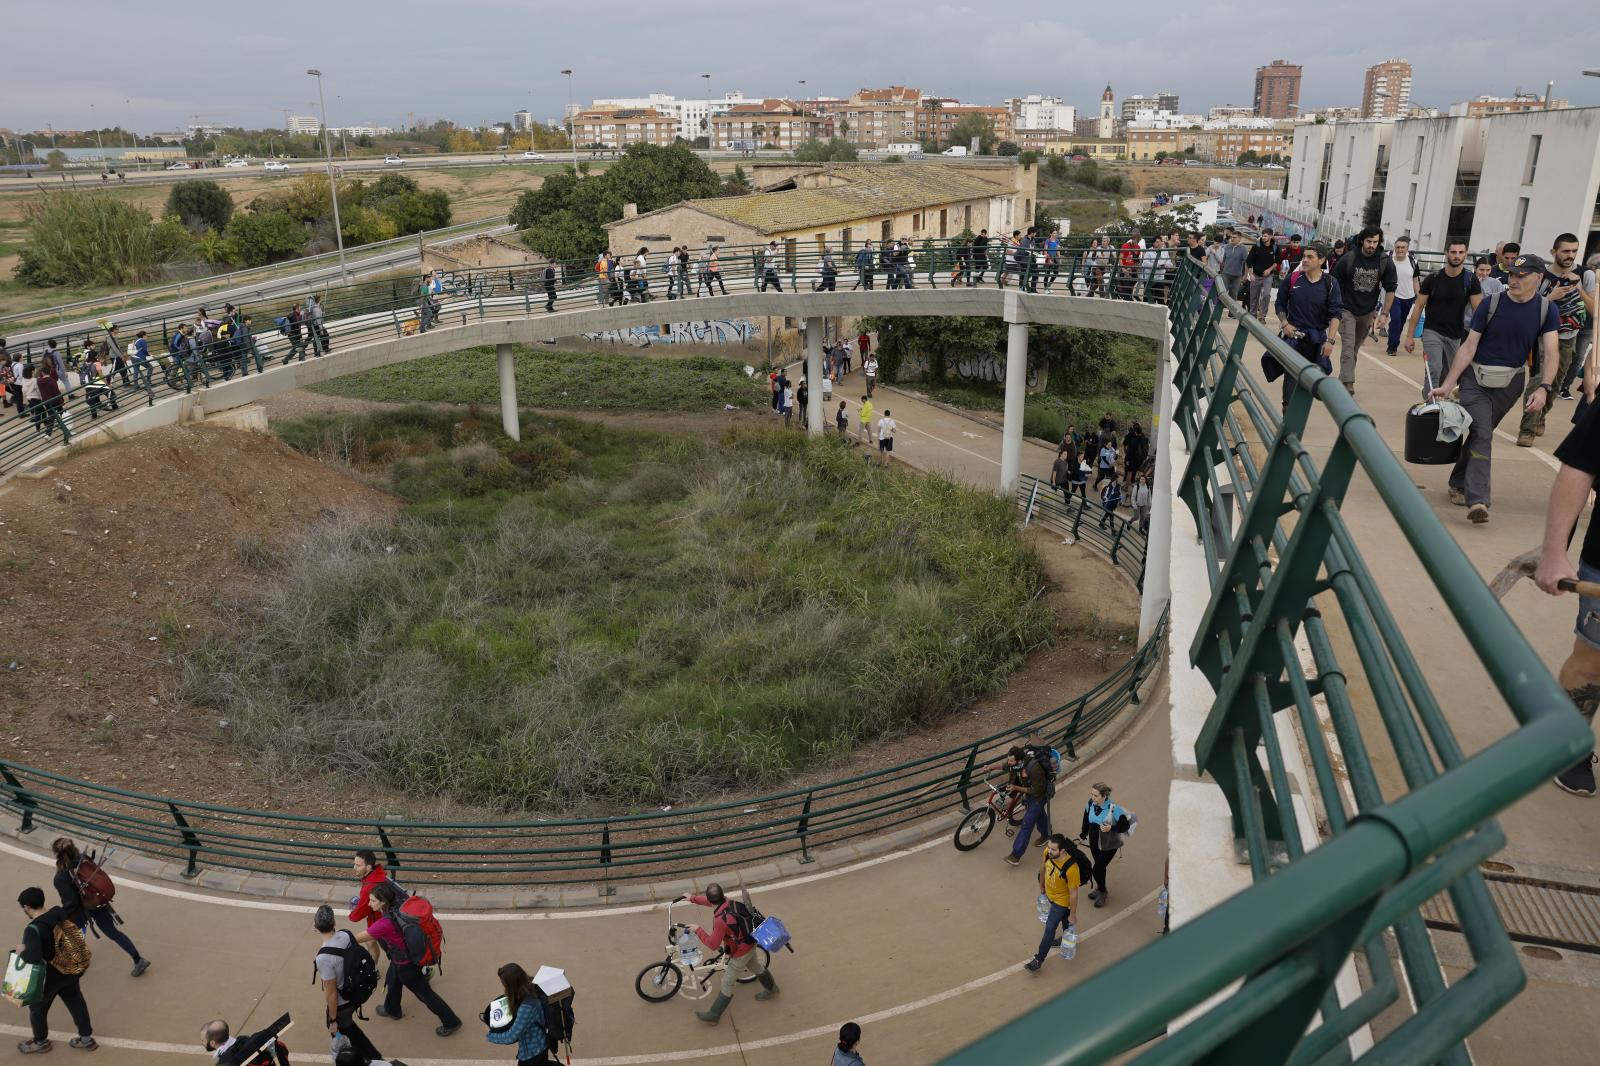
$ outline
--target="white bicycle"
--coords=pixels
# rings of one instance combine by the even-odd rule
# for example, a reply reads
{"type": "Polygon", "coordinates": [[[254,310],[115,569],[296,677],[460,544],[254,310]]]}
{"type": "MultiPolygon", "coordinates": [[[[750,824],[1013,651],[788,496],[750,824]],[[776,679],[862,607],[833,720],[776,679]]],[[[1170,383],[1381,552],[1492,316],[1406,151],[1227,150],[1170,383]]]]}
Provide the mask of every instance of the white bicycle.
{"type": "MultiPolygon", "coordinates": [[[[688,924],[672,921],[672,906],[669,902],[667,916],[667,938],[664,960],[647,965],[639,974],[635,984],[637,995],[649,1002],[664,1002],[679,994],[691,1000],[703,999],[715,989],[713,979],[726,969],[731,959],[724,950],[712,952],[701,943],[688,924]]],[[[759,945],[754,945],[764,971],[770,963],[770,954],[759,945]]],[[[747,972],[738,978],[738,983],[747,984],[757,980],[758,973],[747,972]]]]}

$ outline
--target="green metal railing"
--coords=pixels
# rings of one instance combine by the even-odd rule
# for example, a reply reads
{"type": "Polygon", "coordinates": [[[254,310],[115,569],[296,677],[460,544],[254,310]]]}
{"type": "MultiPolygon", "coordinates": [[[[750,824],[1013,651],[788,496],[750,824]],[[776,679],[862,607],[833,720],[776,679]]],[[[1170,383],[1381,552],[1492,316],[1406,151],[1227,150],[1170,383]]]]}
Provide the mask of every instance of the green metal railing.
{"type": "MultiPolygon", "coordinates": [[[[786,858],[809,862],[813,851],[981,802],[985,768],[1003,759],[1006,750],[1025,736],[1047,740],[1073,759],[1080,745],[1140,698],[1141,688],[1162,659],[1164,620],[1131,658],[1090,690],[1046,712],[978,740],[890,767],[802,789],[681,809],[569,819],[452,823],[312,817],[234,808],[118,789],[0,760],[0,808],[19,815],[24,832],[43,825],[182,863],[190,876],[206,865],[305,877],[345,877],[352,850],[373,847],[409,877],[449,884],[588,884],[675,877],[786,858]]],[[[1100,527],[1101,508],[1091,506],[1083,517],[1084,543],[1104,550],[1135,581],[1142,571],[1144,537],[1119,513],[1100,527]]],[[[1034,521],[1071,524],[1076,516],[1028,477],[1019,488],[1018,503],[1034,521]]]]}
{"type": "Polygon", "coordinates": [[[1212,593],[1189,654],[1216,693],[1195,750],[1198,764],[1223,790],[1256,884],[945,1061],[963,1066],[1100,1063],[1166,1032],[1136,1063],[1324,1064],[1350,1061],[1348,1038],[1402,999],[1390,946],[1402,962],[1409,1016],[1379,1038],[1362,1063],[1468,1063],[1463,1039],[1523,988],[1524,976],[1477,867],[1505,842],[1494,816],[1591,750],[1593,736],[1541,661],[1431,510],[1367,416],[1341,386],[1226,299],[1206,299],[1203,267],[1186,263],[1171,300],[1174,379],[1180,393],[1172,419],[1191,451],[1178,491],[1201,533],[1212,593]],[[1465,757],[1338,509],[1358,471],[1369,482],[1518,723],[1516,731],[1469,758],[1465,757]],[[1330,835],[1320,843],[1301,839],[1276,726],[1280,712],[1297,718],[1330,835]],[[1447,892],[1474,962],[1447,986],[1417,907],[1447,892]],[[1252,340],[1278,362],[1296,385],[1282,410],[1245,365],[1252,340]],[[1388,742],[1409,790],[1391,798],[1380,792],[1369,744],[1388,742]],[[1314,408],[1332,421],[1336,438],[1319,468],[1303,437],[1314,408]],[[1366,963],[1363,991],[1343,1003],[1333,990],[1336,974],[1354,952],[1366,963]],[[1362,735],[1350,689],[1367,690],[1385,727],[1382,738],[1362,735]],[[1183,1028],[1167,1031],[1170,1022],[1221,992],[1225,997],[1183,1028]],[[1333,633],[1347,633],[1357,661],[1339,660],[1333,633]],[[1230,337],[1220,326],[1225,307],[1242,319],[1230,337]],[[1226,515],[1224,495],[1231,492],[1240,510],[1236,521],[1226,515]],[[1318,718],[1320,709],[1332,725],[1337,752],[1318,718]],[[1312,668],[1304,669],[1297,639],[1308,645],[1312,668]]]}

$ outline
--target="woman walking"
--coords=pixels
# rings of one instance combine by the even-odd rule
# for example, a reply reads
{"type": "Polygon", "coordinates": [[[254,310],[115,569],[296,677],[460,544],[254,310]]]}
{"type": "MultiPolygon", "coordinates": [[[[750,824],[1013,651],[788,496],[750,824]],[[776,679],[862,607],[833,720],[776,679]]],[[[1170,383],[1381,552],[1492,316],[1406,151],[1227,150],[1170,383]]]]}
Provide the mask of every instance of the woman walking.
{"type": "Polygon", "coordinates": [[[861,1027],[856,1022],[847,1022],[840,1028],[838,1043],[832,1059],[831,1066],[865,1066],[864,1061],[858,1050],[862,1034],[861,1027]]]}
{"type": "Polygon", "coordinates": [[[52,844],[57,869],[52,882],[59,896],[63,913],[81,929],[87,933],[91,920],[101,933],[124,950],[133,960],[132,976],[139,977],[149,969],[150,962],[141,955],[137,947],[117,926],[117,918],[109,901],[91,909],[86,904],[76,875],[82,857],[70,838],[57,838],[52,844]]]}
{"type": "Polygon", "coordinates": [[[379,943],[388,955],[390,962],[385,981],[387,994],[375,1011],[381,1017],[396,1019],[402,1017],[401,1002],[402,989],[408,989],[438,1018],[440,1025],[435,1028],[436,1035],[447,1038],[461,1028],[460,1018],[432,987],[422,965],[408,952],[403,933],[394,916],[399,909],[399,899],[392,881],[375,885],[369,893],[368,908],[379,915],[366,930],[355,934],[358,943],[379,943]]]}
{"type": "Polygon", "coordinates": [[[1104,906],[1108,898],[1106,879],[1107,868],[1121,846],[1123,836],[1129,829],[1129,816],[1125,810],[1111,801],[1111,787],[1104,783],[1095,783],[1090,790],[1078,840],[1088,843],[1093,861],[1092,877],[1095,887],[1089,894],[1096,908],[1104,906]]]}
{"type": "Polygon", "coordinates": [[[530,977],[522,967],[515,963],[508,963],[497,970],[507,1003],[507,1011],[514,1018],[509,1028],[499,1032],[491,1030],[485,1036],[490,1043],[501,1045],[514,1045],[517,1049],[517,1066],[541,1066],[550,1062],[545,1032],[544,1009],[530,977]]]}

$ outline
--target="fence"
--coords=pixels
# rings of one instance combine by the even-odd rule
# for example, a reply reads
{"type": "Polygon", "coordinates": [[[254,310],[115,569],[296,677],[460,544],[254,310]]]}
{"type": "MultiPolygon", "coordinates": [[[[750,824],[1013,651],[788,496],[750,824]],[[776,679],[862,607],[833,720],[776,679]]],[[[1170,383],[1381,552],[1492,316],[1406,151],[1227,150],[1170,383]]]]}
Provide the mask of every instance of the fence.
{"type": "Polygon", "coordinates": [[[1350,1061],[1347,1039],[1398,1002],[1409,1017],[1387,1027],[1362,1062],[1468,1064],[1463,1038],[1520,990],[1525,978],[1477,867],[1505,841],[1493,816],[1589,751],[1594,737],[1525,638],[1507,616],[1364,413],[1342,387],[1227,299],[1205,300],[1203,267],[1188,262],[1180,273],[1171,305],[1176,402],[1172,422],[1190,451],[1177,491],[1198,529],[1212,594],[1188,654],[1216,694],[1195,749],[1198,764],[1223,790],[1256,883],[1146,948],[945,1060],[953,1066],[1101,1063],[1166,1032],[1166,1039],[1132,1060],[1138,1063],[1320,1064],[1350,1061]],[[1515,732],[1465,758],[1338,508],[1359,470],[1404,535],[1380,551],[1411,550],[1446,604],[1450,617],[1429,622],[1459,626],[1519,724],[1515,732]],[[1280,712],[1296,716],[1330,835],[1319,844],[1301,839],[1275,723],[1280,712]],[[1474,962],[1446,985],[1418,907],[1447,892],[1474,962]],[[1296,385],[1282,412],[1243,363],[1250,341],[1264,348],[1296,385]],[[1380,792],[1368,744],[1390,743],[1410,791],[1387,800],[1380,792]],[[1302,440],[1313,408],[1331,418],[1337,436],[1319,469],[1302,440]],[[1353,951],[1366,963],[1365,988],[1349,1002],[1340,1002],[1332,982],[1353,951]],[[1363,737],[1349,693],[1368,689],[1385,728],[1379,737],[1363,737]],[[1335,625],[1349,633],[1359,662],[1340,662],[1329,635],[1335,625]],[[1174,1020],[1220,993],[1224,997],[1183,1028],[1167,1030],[1174,1020]],[[1220,327],[1224,308],[1241,318],[1230,339],[1220,327]],[[1299,640],[1308,645],[1312,669],[1303,669],[1299,640]],[[1227,514],[1228,492],[1241,509],[1236,521],[1227,514]],[[1335,768],[1342,768],[1352,797],[1348,802],[1335,768]],[[1328,716],[1336,741],[1330,741],[1318,710],[1328,716]]]}
{"type": "MultiPolygon", "coordinates": [[[[367,822],[247,810],[123,790],[0,760],[0,807],[20,817],[23,830],[44,826],[184,863],[190,876],[205,865],[304,877],[345,877],[353,850],[372,847],[409,877],[447,884],[507,883],[553,885],[677,877],[794,856],[807,863],[813,849],[904,826],[911,821],[967,808],[982,794],[985,771],[1022,737],[1040,737],[1075,759],[1080,745],[1140,698],[1140,689],[1161,659],[1165,629],[1161,624],[1129,659],[1093,688],[1053,709],[979,740],[904,763],[803,789],[676,810],[571,819],[457,823],[386,820],[367,822]]],[[[1100,508],[1064,507],[1030,477],[1019,487],[1018,502],[1031,519],[1065,529],[1081,517],[1087,545],[1104,549],[1118,567],[1136,582],[1142,571],[1144,536],[1119,514],[1100,527],[1100,508]]]]}

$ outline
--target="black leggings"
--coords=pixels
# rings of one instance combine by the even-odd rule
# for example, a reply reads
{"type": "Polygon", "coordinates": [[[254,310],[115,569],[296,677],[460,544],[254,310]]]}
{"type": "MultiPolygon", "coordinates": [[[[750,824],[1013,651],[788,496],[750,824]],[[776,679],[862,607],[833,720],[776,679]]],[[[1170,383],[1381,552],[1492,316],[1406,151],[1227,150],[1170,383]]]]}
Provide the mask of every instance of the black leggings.
{"type": "Polygon", "coordinates": [[[1107,892],[1106,881],[1107,868],[1112,860],[1116,857],[1116,850],[1102,850],[1091,846],[1091,854],[1093,862],[1092,878],[1097,890],[1103,894],[1107,892]]]}

